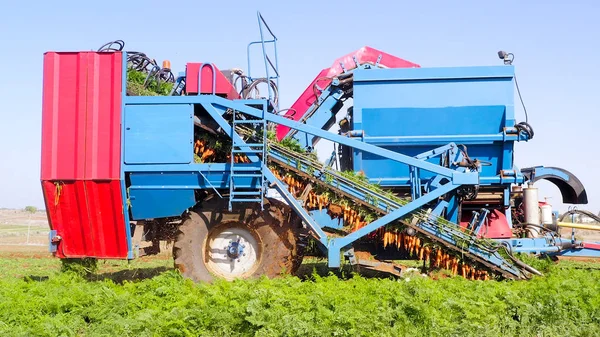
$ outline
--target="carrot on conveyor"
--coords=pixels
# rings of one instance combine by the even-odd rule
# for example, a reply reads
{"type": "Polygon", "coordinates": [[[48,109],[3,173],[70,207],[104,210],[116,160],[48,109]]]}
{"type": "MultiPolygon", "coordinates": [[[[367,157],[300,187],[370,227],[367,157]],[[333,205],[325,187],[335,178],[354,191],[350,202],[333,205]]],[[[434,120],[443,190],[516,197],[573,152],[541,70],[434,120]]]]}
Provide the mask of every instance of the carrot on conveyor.
{"type": "Polygon", "coordinates": [[[436,252],[435,267],[440,267],[441,265],[442,254],[441,253],[441,249],[437,249],[436,252]]]}
{"type": "Polygon", "coordinates": [[[210,149],[208,149],[202,154],[201,158],[203,161],[207,159],[213,155],[214,154],[214,150],[210,149]]]}

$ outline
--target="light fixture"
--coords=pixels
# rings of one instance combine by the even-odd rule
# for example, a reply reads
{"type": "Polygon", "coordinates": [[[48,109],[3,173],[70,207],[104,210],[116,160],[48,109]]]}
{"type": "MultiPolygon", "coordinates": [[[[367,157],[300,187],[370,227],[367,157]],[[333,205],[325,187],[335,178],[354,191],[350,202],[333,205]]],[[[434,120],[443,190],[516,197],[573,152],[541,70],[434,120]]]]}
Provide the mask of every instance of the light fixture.
{"type": "Polygon", "coordinates": [[[514,61],[514,56],[512,53],[508,53],[504,51],[500,50],[502,51],[498,51],[498,57],[503,60],[505,65],[512,65],[513,59],[514,61]]]}

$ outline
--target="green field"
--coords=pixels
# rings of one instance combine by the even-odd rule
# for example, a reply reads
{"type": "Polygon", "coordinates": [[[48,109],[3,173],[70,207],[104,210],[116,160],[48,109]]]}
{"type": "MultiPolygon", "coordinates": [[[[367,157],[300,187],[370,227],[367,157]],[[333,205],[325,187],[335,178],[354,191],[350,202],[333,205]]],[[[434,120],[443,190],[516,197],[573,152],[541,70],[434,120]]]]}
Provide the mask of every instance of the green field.
{"type": "Polygon", "coordinates": [[[545,276],[526,281],[468,281],[458,277],[441,278],[436,280],[416,275],[404,280],[360,277],[353,275],[328,275],[321,264],[312,261],[303,266],[303,278],[287,277],[206,284],[194,284],[181,278],[172,268],[172,261],[169,256],[139,259],[129,264],[123,261],[100,261],[98,272],[86,277],[60,272],[60,262],[44,254],[0,253],[0,336],[600,336],[600,264],[569,261],[554,263],[540,260],[535,266],[545,271],[545,276]]]}

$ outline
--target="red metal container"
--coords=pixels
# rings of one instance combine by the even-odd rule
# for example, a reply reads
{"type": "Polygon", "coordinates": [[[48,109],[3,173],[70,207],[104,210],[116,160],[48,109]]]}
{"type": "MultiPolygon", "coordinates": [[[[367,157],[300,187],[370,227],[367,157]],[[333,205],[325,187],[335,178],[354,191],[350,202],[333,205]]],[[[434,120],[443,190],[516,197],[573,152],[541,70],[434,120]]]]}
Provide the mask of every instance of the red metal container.
{"type": "Polygon", "coordinates": [[[42,140],[41,177],[44,196],[51,228],[61,237],[56,255],[62,257],[126,258],[128,253],[123,201],[120,177],[121,146],[122,53],[72,52],[49,52],[44,55],[44,67],[42,110],[42,140]]]}
{"type": "Polygon", "coordinates": [[[214,64],[191,63],[187,63],[186,68],[186,90],[188,94],[210,94],[214,93],[230,99],[239,99],[240,97],[233,85],[229,81],[214,64]],[[200,90],[200,93],[198,89],[199,72],[201,67],[202,67],[200,90]]]}

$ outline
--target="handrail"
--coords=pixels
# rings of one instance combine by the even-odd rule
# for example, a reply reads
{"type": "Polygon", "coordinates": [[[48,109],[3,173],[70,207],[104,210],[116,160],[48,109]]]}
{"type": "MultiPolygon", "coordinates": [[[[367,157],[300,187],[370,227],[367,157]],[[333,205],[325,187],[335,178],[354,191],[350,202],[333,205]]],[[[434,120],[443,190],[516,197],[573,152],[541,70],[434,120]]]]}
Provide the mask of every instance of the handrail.
{"type": "MultiPolygon", "coordinates": [[[[268,90],[268,97],[270,102],[273,102],[274,91],[270,84],[270,80],[275,80],[276,87],[279,87],[278,59],[277,50],[277,38],[260,12],[257,10],[257,20],[259,25],[260,41],[250,42],[247,47],[248,63],[248,78],[252,80],[250,51],[252,46],[259,44],[261,44],[265,70],[265,78],[268,90]],[[267,44],[272,44],[274,53],[274,62],[268,54],[267,49],[267,44]],[[271,72],[274,72],[274,76],[271,76],[271,72]]],[[[276,105],[274,105],[275,110],[279,110],[278,99],[276,105]]]]}
{"type": "Polygon", "coordinates": [[[210,63],[202,63],[199,68],[198,75],[198,95],[202,94],[201,93],[201,89],[202,81],[201,83],[202,75],[202,71],[205,66],[207,66],[211,69],[213,77],[212,88],[212,95],[216,95],[216,74],[215,67],[210,63]]]}

